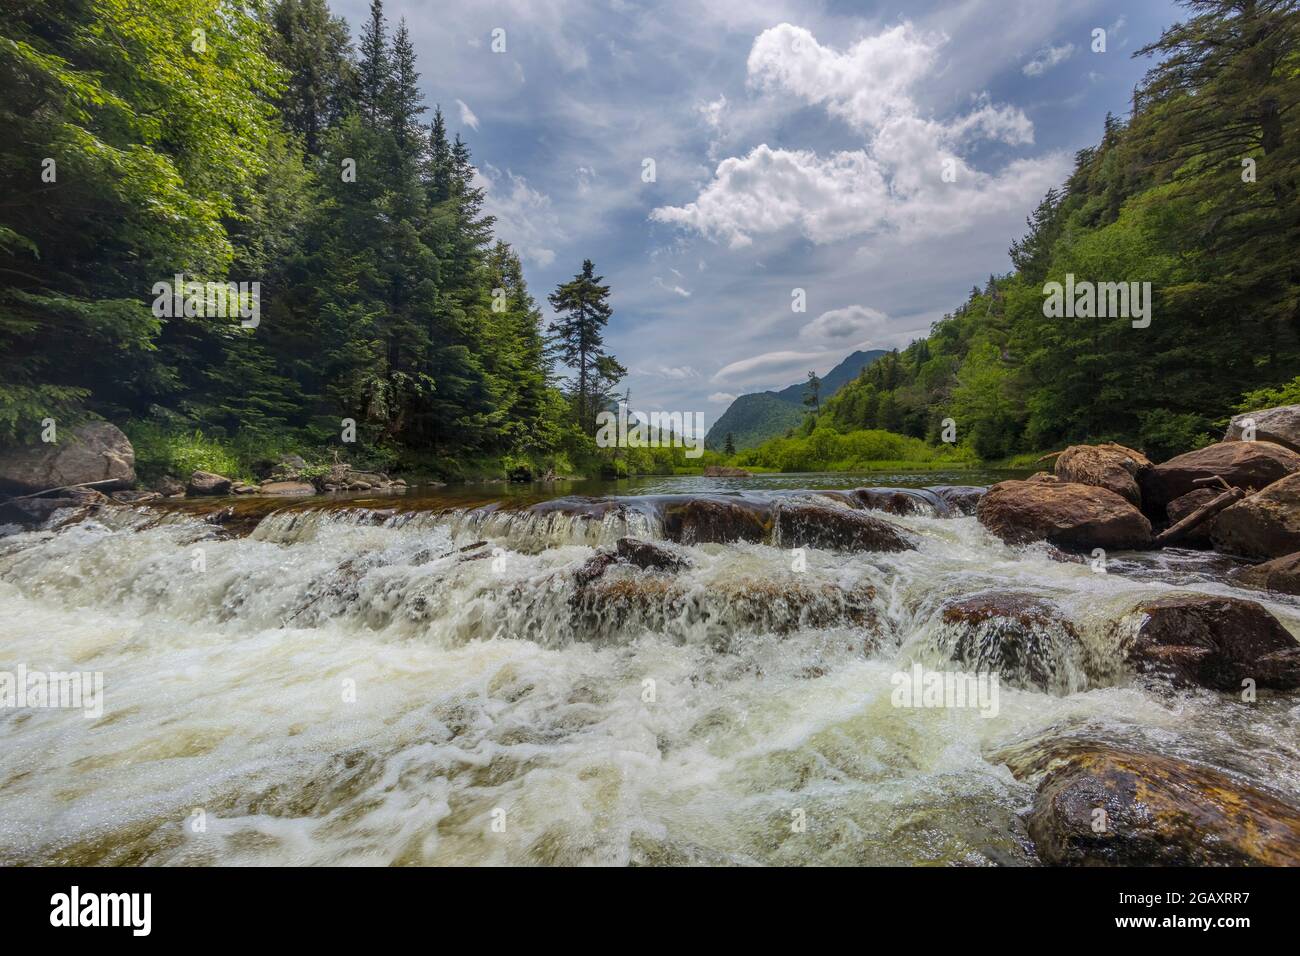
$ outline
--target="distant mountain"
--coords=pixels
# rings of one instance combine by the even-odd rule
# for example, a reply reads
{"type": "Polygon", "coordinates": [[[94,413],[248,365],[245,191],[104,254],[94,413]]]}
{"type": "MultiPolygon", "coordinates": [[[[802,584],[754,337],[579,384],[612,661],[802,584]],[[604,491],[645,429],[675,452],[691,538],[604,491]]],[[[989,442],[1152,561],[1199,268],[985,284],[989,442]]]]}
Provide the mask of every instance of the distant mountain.
{"type": "MultiPolygon", "coordinates": [[[[779,390],[745,394],[738,397],[717,420],[706,435],[705,444],[708,449],[722,450],[727,434],[731,432],[736,449],[753,447],[800,424],[807,410],[803,403],[806,380],[779,390]]],[[[886,354],[886,350],[855,351],[822,377],[821,401],[825,401],[841,387],[856,377],[863,368],[886,354]]]]}

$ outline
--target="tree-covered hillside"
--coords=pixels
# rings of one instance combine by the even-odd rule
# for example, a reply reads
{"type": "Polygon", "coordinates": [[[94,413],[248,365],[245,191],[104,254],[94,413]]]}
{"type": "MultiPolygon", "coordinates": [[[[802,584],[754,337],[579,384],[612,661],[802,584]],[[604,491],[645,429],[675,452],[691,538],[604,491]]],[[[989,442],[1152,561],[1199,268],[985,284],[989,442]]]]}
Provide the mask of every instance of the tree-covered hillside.
{"type": "Polygon", "coordinates": [[[929,336],[872,365],[805,421],[801,431],[883,429],[940,443],[945,419],[952,419],[958,441],[986,460],[1083,441],[1117,440],[1161,458],[1209,441],[1251,390],[1281,387],[1300,372],[1300,8],[1293,0],[1188,0],[1188,17],[1138,53],[1156,60],[1135,95],[1128,121],[1108,117],[1099,144],[1078,152],[1073,173],[1061,189],[1050,191],[1030,217],[1028,233],[1010,247],[1014,271],[973,288],[966,302],[933,327],[929,336]],[[1071,277],[1077,283],[1152,283],[1150,325],[1129,317],[1071,317],[1046,315],[1044,286],[1071,277]]]}

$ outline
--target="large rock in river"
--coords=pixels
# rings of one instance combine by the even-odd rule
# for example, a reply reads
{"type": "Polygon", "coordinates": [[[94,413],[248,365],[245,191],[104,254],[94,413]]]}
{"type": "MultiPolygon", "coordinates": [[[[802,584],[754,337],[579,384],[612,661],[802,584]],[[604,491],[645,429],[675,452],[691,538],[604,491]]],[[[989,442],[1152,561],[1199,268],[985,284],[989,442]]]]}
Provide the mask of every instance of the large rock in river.
{"type": "Polygon", "coordinates": [[[1234,416],[1231,420],[1224,438],[1224,442],[1242,440],[1247,424],[1254,423],[1254,439],[1275,443],[1300,454],[1300,405],[1288,405],[1248,412],[1234,416]]]}
{"type": "Polygon", "coordinates": [[[990,592],[947,602],[942,607],[940,637],[949,656],[964,667],[978,672],[993,671],[1016,686],[1066,693],[1083,689],[1083,649],[1077,631],[1054,604],[1036,595],[1019,592],[990,592]]]}
{"type": "Polygon", "coordinates": [[[91,421],[61,431],[57,441],[0,450],[0,488],[19,494],[41,491],[94,482],[107,482],[95,485],[98,490],[126,489],[135,483],[134,450],[126,435],[109,422],[91,421]]]}
{"type": "Polygon", "coordinates": [[[775,525],[780,547],[808,547],[832,550],[859,552],[865,551],[894,552],[915,549],[916,541],[912,535],[884,520],[854,510],[810,504],[783,502],[777,507],[775,525]]]}
{"type": "Polygon", "coordinates": [[[1242,586],[1296,595],[1300,593],[1300,552],[1296,552],[1260,564],[1242,569],[1234,577],[1236,583],[1242,586]]]}
{"type": "Polygon", "coordinates": [[[192,497],[215,496],[224,496],[231,492],[232,480],[221,475],[200,470],[196,470],[192,474],[186,490],[187,495],[192,497]]]}
{"type": "Polygon", "coordinates": [[[1110,551],[1148,547],[1151,542],[1151,525],[1140,511],[1118,494],[1095,486],[1051,480],[1012,481],[997,483],[981,498],[976,513],[979,521],[995,535],[1010,544],[1023,544],[1043,540],[1065,550],[1086,551],[1099,547],[1110,551]]]}
{"type": "Polygon", "coordinates": [[[1150,469],[1140,477],[1144,504],[1150,513],[1158,514],[1168,503],[1198,488],[1197,480],[1220,476],[1231,486],[1258,491],[1300,469],[1300,455],[1280,445],[1265,441],[1241,442],[1221,442],[1183,454],[1150,469]]]}
{"type": "Polygon", "coordinates": [[[1113,442],[1100,445],[1071,445],[1056,458],[1054,474],[1063,481],[1105,488],[1118,494],[1139,508],[1142,502],[1137,477],[1151,467],[1151,462],[1139,452],[1113,442]]]}
{"type": "Polygon", "coordinates": [[[1275,558],[1300,550],[1300,474],[1293,474],[1270,485],[1263,490],[1240,501],[1221,512],[1214,520],[1211,536],[1216,548],[1227,553],[1258,558],[1275,558]]]}
{"type": "Polygon", "coordinates": [[[737,541],[762,542],[772,528],[772,516],[770,507],[744,499],[698,497],[668,502],[661,511],[665,536],[674,541],[687,544],[726,543],[737,541]]]}
{"type": "Polygon", "coordinates": [[[1141,673],[1168,678],[1178,686],[1199,686],[1226,691],[1241,691],[1244,679],[1253,679],[1258,687],[1281,689],[1300,687],[1300,645],[1274,616],[1257,602],[1200,593],[1177,593],[1140,603],[1120,624],[1123,650],[1129,663],[1141,673]]]}
{"type": "Polygon", "coordinates": [[[1026,825],[1042,862],[1051,865],[1227,866],[1232,865],[1300,866],[1300,809],[1276,796],[1243,783],[1221,771],[1167,757],[1095,746],[1079,748],[1042,780],[1026,825]]]}
{"type": "MultiPolygon", "coordinates": [[[[1223,492],[1223,488],[1199,488],[1168,503],[1166,510],[1169,526],[1171,527],[1200,508],[1219,497],[1223,492]]],[[[1212,518],[1202,522],[1184,533],[1176,542],[1179,547],[1200,548],[1208,548],[1212,546],[1211,532],[1216,519],[1212,518]]]]}

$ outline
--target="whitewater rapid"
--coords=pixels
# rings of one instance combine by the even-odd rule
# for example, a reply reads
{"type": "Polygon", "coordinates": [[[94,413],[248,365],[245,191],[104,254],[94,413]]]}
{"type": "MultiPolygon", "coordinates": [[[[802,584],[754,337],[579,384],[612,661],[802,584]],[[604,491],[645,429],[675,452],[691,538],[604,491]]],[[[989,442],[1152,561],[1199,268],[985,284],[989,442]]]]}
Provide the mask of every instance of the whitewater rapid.
{"type": "Polygon", "coordinates": [[[1026,864],[1035,861],[1021,819],[1037,783],[1012,771],[1062,738],[1097,739],[1213,763],[1284,793],[1300,797],[1300,696],[1264,694],[1250,707],[1223,693],[1142,688],[1118,669],[1100,676],[1095,662],[1115,659],[1112,623],[1141,598],[1180,587],[1259,599],[1294,633],[1300,633],[1300,603],[1228,587],[1207,555],[1111,556],[1107,572],[994,540],[973,518],[881,515],[917,536],[915,552],[847,554],[806,548],[802,571],[787,548],[745,543],[674,546],[693,566],[675,575],[620,566],[609,573],[600,609],[575,612],[573,572],[623,534],[657,537],[655,522],[641,515],[525,518],[517,514],[298,508],[269,515],[243,537],[190,514],[116,508],[59,528],[0,537],[0,667],[103,672],[104,715],[90,720],[74,709],[0,710],[0,864],[1026,864]],[[892,676],[913,666],[947,667],[939,609],[947,599],[991,590],[1028,591],[1055,602],[1076,627],[1093,666],[1071,670],[1068,687],[1052,693],[1002,683],[998,712],[894,707],[892,676]],[[627,596],[650,604],[650,613],[628,612],[627,596]]]}

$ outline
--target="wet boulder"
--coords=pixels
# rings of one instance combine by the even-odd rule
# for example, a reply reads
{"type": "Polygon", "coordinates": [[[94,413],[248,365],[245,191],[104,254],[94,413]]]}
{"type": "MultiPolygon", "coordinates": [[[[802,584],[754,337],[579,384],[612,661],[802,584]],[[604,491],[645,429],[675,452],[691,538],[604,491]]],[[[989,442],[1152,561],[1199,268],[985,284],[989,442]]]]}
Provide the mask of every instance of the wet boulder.
{"type": "Polygon", "coordinates": [[[165,497],[176,497],[184,494],[186,490],[186,486],[174,477],[168,475],[160,478],[153,483],[153,490],[165,497]]]}
{"type": "Polygon", "coordinates": [[[1139,510],[1121,496],[1104,488],[1060,481],[1049,475],[1048,480],[1006,481],[994,485],[980,500],[976,513],[979,521],[995,535],[1010,544],[1026,544],[1042,539],[1064,550],[1087,551],[1099,547],[1110,551],[1148,547],[1151,543],[1151,525],[1139,510]]]}
{"type": "Polygon", "coordinates": [[[1247,412],[1234,416],[1231,420],[1224,438],[1225,442],[1243,440],[1247,428],[1253,423],[1253,439],[1275,443],[1300,454],[1300,405],[1288,405],[1247,412]]]}
{"type": "Polygon", "coordinates": [[[220,475],[200,470],[196,470],[192,473],[185,493],[191,497],[223,496],[229,494],[233,484],[232,480],[220,475]]]}
{"type": "Polygon", "coordinates": [[[671,501],[663,507],[662,518],[665,536],[673,541],[688,544],[746,542],[760,543],[765,540],[772,528],[772,511],[770,507],[742,499],[694,497],[688,499],[671,501]]]}
{"type": "Polygon", "coordinates": [[[1140,478],[1144,503],[1149,513],[1159,516],[1162,509],[1174,500],[1200,487],[1197,480],[1221,477],[1231,486],[1251,490],[1262,489],[1300,469],[1300,455],[1280,445],[1265,441],[1218,443],[1177,456],[1144,472],[1140,478]]]}
{"type": "Polygon", "coordinates": [[[1119,622],[1120,644],[1126,660],[1140,673],[1170,680],[1175,686],[1197,686],[1224,691],[1239,691],[1248,678],[1258,687],[1278,689],[1300,688],[1300,644],[1274,616],[1257,602],[1200,593],[1178,593],[1145,601],[1119,622]]]}
{"type": "Polygon", "coordinates": [[[916,549],[916,538],[909,533],[884,520],[850,509],[802,503],[781,503],[776,512],[776,533],[780,546],[785,548],[804,547],[853,552],[895,552],[916,549]]]}
{"type": "Polygon", "coordinates": [[[947,510],[944,502],[931,492],[920,489],[886,488],[879,487],[866,487],[855,489],[851,494],[851,499],[860,507],[873,510],[878,510],[897,515],[911,515],[915,514],[933,516],[947,510]]]}
{"type": "Polygon", "coordinates": [[[0,487],[17,495],[94,483],[99,490],[128,489],[135,483],[134,451],[130,441],[116,426],[104,421],[92,421],[59,431],[56,441],[19,446],[0,450],[0,487]]]}
{"type": "Polygon", "coordinates": [[[1211,538],[1217,550],[1240,556],[1271,559],[1300,551],[1300,474],[1294,474],[1277,481],[1261,491],[1230,506],[1216,517],[1211,533],[1211,538]]]}
{"type": "MultiPolygon", "coordinates": [[[[1171,501],[1167,507],[1168,525],[1172,526],[1215,499],[1222,493],[1222,489],[1200,488],[1171,501]]],[[[1193,548],[1208,548],[1212,546],[1211,534],[1216,518],[1210,518],[1186,532],[1178,540],[1177,545],[1193,548]]]]}
{"type": "Polygon", "coordinates": [[[932,486],[924,490],[933,494],[948,506],[949,514],[974,515],[979,502],[988,489],[982,486],[932,486]]]}
{"type": "Polygon", "coordinates": [[[1241,586],[1300,596],[1300,551],[1242,569],[1234,575],[1235,583],[1241,586]]]}
{"type": "Polygon", "coordinates": [[[1017,592],[993,592],[946,602],[941,609],[941,640],[952,659],[968,670],[993,671],[1013,685],[1064,694],[1083,689],[1083,649],[1077,631],[1053,603],[1035,595],[1017,592]]]}
{"type": "Polygon", "coordinates": [[[658,570],[676,573],[687,569],[691,566],[688,560],[661,546],[636,538],[624,537],[619,539],[616,545],[616,554],[619,560],[645,570],[658,570]]]}
{"type": "Polygon", "coordinates": [[[1151,467],[1152,463],[1139,452],[1113,442],[1100,445],[1077,445],[1068,447],[1055,459],[1054,474],[1064,482],[1084,484],[1104,488],[1116,493],[1137,507],[1141,507],[1142,501],[1137,477],[1151,467]]]}
{"type": "Polygon", "coordinates": [[[1221,771],[1177,759],[1096,745],[1077,748],[1041,780],[1026,826],[1042,862],[1049,865],[1178,866],[1300,866],[1300,808],[1221,771]]]}

